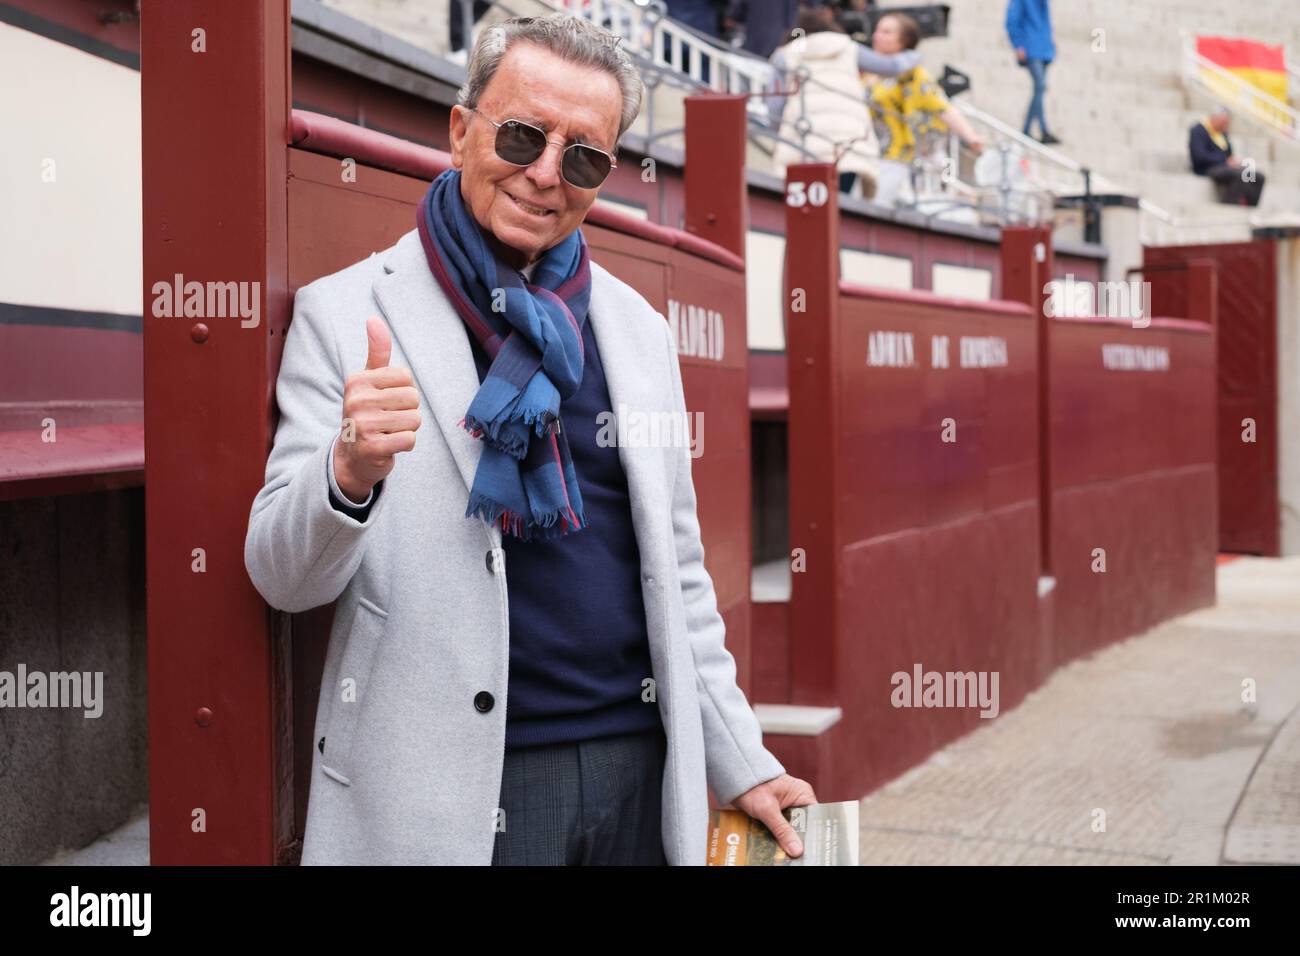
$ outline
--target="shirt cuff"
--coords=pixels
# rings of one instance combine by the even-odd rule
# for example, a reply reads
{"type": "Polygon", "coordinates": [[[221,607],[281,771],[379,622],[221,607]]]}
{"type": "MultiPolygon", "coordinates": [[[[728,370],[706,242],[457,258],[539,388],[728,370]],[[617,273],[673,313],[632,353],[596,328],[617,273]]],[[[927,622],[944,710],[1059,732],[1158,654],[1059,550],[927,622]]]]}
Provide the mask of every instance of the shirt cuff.
{"type": "Polygon", "coordinates": [[[327,470],[331,502],[336,509],[359,516],[369,511],[369,507],[373,504],[375,492],[373,487],[364,501],[360,503],[353,502],[344,495],[337,483],[334,468],[334,451],[338,438],[336,437],[327,458],[327,470]]]}

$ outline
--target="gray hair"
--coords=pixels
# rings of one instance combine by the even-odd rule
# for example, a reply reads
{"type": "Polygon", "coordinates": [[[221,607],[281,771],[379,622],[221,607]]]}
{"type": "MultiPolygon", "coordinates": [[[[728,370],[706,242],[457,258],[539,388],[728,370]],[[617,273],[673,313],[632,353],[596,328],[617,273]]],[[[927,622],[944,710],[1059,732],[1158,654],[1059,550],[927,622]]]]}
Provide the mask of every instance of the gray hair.
{"type": "Polygon", "coordinates": [[[635,120],[640,111],[643,94],[643,85],[638,71],[628,54],[619,47],[621,40],[587,21],[566,13],[555,13],[537,17],[514,17],[484,28],[479,34],[468,62],[466,83],[458,91],[458,104],[474,108],[507,51],[514,43],[533,43],[573,63],[602,70],[617,78],[622,94],[622,111],[618,132],[619,139],[635,120]]]}

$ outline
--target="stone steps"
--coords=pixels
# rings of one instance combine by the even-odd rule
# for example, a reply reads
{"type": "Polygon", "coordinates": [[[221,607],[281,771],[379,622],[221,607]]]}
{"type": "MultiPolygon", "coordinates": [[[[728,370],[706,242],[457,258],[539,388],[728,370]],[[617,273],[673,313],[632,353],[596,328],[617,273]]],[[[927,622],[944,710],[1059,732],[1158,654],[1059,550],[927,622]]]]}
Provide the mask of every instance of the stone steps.
{"type": "MultiPolygon", "coordinates": [[[[1186,147],[1188,131],[1210,108],[1210,96],[1185,84],[1181,74],[1184,34],[1251,36],[1283,45],[1300,59],[1300,20],[1293,0],[1258,0],[1250,5],[1226,5],[1219,0],[1070,0],[1052,5],[1058,55],[1048,72],[1047,115],[1054,132],[1065,141],[1059,151],[1111,180],[1129,186],[1179,216],[1236,215],[1232,209],[1214,203],[1211,183],[1190,173],[1186,147]],[[1094,30],[1104,30],[1104,51],[1094,50],[1094,30]]],[[[936,76],[946,62],[972,76],[970,102],[1015,128],[1020,128],[1032,89],[1027,72],[1016,63],[1004,30],[1005,4],[985,0],[950,0],[950,37],[927,40],[920,48],[936,76]]],[[[1232,134],[1235,154],[1255,159],[1269,179],[1260,211],[1300,210],[1300,145],[1280,138],[1245,116],[1237,117],[1232,134]]]]}

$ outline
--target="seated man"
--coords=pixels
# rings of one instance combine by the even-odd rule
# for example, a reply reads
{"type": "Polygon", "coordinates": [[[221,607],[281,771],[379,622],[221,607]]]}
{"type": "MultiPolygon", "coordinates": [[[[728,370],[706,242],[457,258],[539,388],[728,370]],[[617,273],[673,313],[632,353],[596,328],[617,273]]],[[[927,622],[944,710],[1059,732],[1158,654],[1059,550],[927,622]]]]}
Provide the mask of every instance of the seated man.
{"type": "Polygon", "coordinates": [[[1205,119],[1191,128],[1189,136],[1189,150],[1193,172],[1214,179],[1219,202],[1252,206],[1258,205],[1265,179],[1263,173],[1233,156],[1231,144],[1227,136],[1231,113],[1220,105],[1205,119]]]}

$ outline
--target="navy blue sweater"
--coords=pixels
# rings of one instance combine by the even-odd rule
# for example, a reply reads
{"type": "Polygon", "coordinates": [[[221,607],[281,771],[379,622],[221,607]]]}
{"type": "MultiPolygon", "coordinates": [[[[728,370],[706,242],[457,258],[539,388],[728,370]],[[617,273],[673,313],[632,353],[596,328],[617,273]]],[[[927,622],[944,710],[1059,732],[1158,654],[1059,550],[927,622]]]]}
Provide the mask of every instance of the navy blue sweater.
{"type": "Polygon", "coordinates": [[[1198,122],[1189,131],[1189,151],[1193,172],[1199,175],[1205,175],[1211,168],[1225,164],[1232,153],[1230,141],[1224,133],[1224,138],[1228,148],[1224,150],[1217,145],[1203,125],[1198,122]]]}
{"type": "MultiPolygon", "coordinates": [[[[587,527],[554,540],[526,542],[509,535],[502,536],[508,592],[510,634],[506,750],[664,728],[655,702],[643,700],[645,679],[653,677],[640,575],[640,564],[625,473],[616,446],[601,447],[595,440],[601,425],[596,416],[610,410],[611,400],[590,321],[584,323],[585,367],[580,389],[561,404],[560,414],[580,486],[587,527]]],[[[364,507],[349,506],[330,495],[333,506],[363,520],[382,490],[382,482],[364,507]]],[[[490,360],[466,329],[481,383],[490,360]]]]}
{"type": "MultiPolygon", "coordinates": [[[[640,575],[640,559],[633,524],[626,478],[616,446],[601,447],[595,440],[601,425],[596,416],[611,409],[607,385],[590,321],[584,323],[585,368],[580,388],[561,404],[560,413],[579,483],[587,526],[551,541],[526,542],[509,535],[502,536],[509,600],[510,645],[506,748],[511,749],[663,728],[656,703],[643,700],[645,679],[653,677],[640,575]]],[[[481,382],[486,374],[489,359],[470,335],[481,382]]]]}

